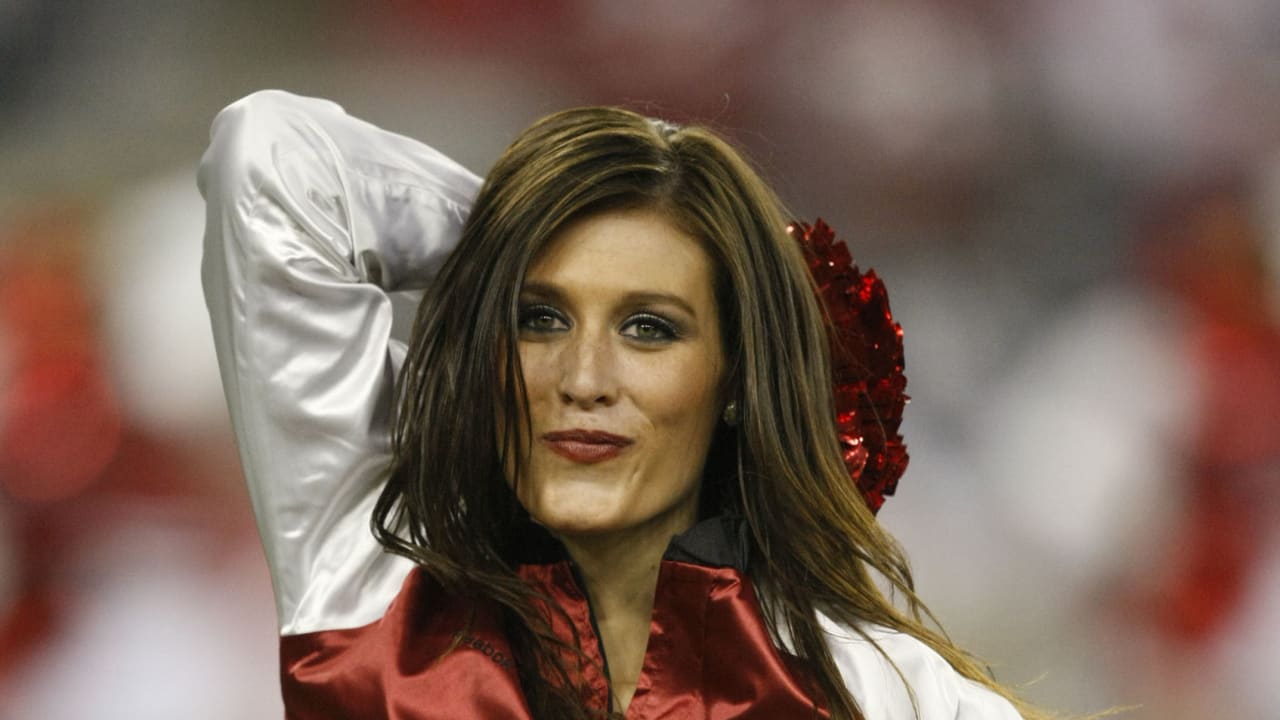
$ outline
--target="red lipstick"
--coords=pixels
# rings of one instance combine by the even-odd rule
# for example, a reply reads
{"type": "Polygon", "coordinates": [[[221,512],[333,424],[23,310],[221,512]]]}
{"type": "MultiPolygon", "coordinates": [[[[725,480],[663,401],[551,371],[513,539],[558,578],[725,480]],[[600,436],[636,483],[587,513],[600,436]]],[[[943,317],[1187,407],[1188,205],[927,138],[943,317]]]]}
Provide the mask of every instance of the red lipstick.
{"type": "Polygon", "coordinates": [[[604,461],[617,456],[633,443],[631,439],[605,432],[578,429],[545,433],[542,437],[552,451],[576,463],[590,464],[604,461]]]}

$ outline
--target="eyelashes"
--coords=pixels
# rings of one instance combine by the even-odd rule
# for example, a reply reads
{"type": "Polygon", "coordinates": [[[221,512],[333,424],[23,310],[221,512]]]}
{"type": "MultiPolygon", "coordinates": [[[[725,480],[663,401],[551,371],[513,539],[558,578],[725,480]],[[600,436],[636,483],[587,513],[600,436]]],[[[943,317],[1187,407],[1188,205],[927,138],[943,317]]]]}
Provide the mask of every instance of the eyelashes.
{"type": "MultiPolygon", "coordinates": [[[[618,330],[621,335],[634,341],[645,344],[661,344],[674,341],[682,337],[681,330],[675,322],[658,314],[646,311],[630,315],[619,325],[618,330]]],[[[545,304],[531,304],[520,307],[517,319],[518,328],[522,336],[531,337],[545,336],[568,331],[572,325],[565,313],[553,306],[545,304]]]]}
{"type": "Polygon", "coordinates": [[[666,342],[674,340],[680,337],[678,330],[674,323],[660,316],[650,313],[639,313],[628,318],[622,326],[623,335],[645,342],[666,342]]]}
{"type": "Polygon", "coordinates": [[[517,320],[518,327],[522,334],[526,332],[539,333],[547,333],[567,330],[569,326],[567,320],[561,312],[552,306],[543,304],[523,305],[519,308],[517,320]]]}

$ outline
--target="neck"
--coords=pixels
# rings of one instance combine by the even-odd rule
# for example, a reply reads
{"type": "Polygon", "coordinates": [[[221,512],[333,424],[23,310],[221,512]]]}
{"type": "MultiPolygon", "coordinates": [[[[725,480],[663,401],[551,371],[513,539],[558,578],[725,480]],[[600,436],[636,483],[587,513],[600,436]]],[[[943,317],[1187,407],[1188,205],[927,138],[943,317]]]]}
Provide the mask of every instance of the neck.
{"type": "Polygon", "coordinates": [[[615,532],[579,536],[563,535],[559,537],[576,565],[590,601],[603,648],[608,662],[611,689],[615,697],[615,710],[624,711],[634,691],[642,666],[647,643],[661,558],[673,536],[691,527],[697,516],[681,514],[677,517],[658,518],[643,526],[615,532]]]}
{"type": "Polygon", "coordinates": [[[582,534],[557,534],[577,568],[598,620],[642,611],[646,630],[651,611],[661,559],[672,537],[691,528],[696,520],[696,507],[662,516],[638,526],[616,531],[582,534]]]}
{"type": "Polygon", "coordinates": [[[562,538],[566,548],[576,566],[585,590],[590,598],[597,623],[609,618],[644,614],[646,622],[651,611],[661,557],[670,538],[669,534],[665,539],[636,543],[617,538],[562,538]]]}

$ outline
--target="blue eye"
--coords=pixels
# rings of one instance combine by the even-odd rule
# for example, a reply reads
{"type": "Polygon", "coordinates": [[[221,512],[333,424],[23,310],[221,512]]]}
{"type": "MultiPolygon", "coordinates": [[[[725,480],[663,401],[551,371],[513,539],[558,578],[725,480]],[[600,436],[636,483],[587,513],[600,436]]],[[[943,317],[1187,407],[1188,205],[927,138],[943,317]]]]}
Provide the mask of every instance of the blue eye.
{"type": "Polygon", "coordinates": [[[546,305],[532,305],[520,308],[518,318],[518,327],[522,332],[539,333],[555,332],[567,329],[568,324],[563,314],[553,307],[546,305]]]}
{"type": "Polygon", "coordinates": [[[658,343],[671,341],[678,338],[679,334],[675,325],[669,321],[656,315],[646,313],[637,315],[630,318],[625,322],[622,328],[622,335],[643,342],[658,343]]]}

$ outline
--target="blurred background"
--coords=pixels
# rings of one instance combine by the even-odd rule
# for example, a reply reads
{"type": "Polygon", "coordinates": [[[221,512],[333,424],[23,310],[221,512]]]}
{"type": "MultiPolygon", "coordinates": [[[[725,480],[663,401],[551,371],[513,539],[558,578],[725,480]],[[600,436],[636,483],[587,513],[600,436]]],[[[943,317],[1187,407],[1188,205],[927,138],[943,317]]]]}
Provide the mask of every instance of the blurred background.
{"type": "Polygon", "coordinates": [[[250,90],[273,87],[335,99],[353,114],[429,142],[482,175],[516,132],[541,114],[573,104],[617,103],[680,122],[707,122],[745,146],[799,218],[824,217],[885,280],[906,335],[910,404],[903,424],[913,463],[880,516],[912,555],[920,590],[952,636],[1033,700],[1066,713],[1136,704],[1128,718],[1280,718],[1280,363],[1280,5],[1266,0],[923,0],[763,3],[734,0],[385,1],[3,0],[0,4],[0,719],[280,718],[273,605],[226,418],[198,278],[203,212],[193,175],[215,112],[250,90]]]}

